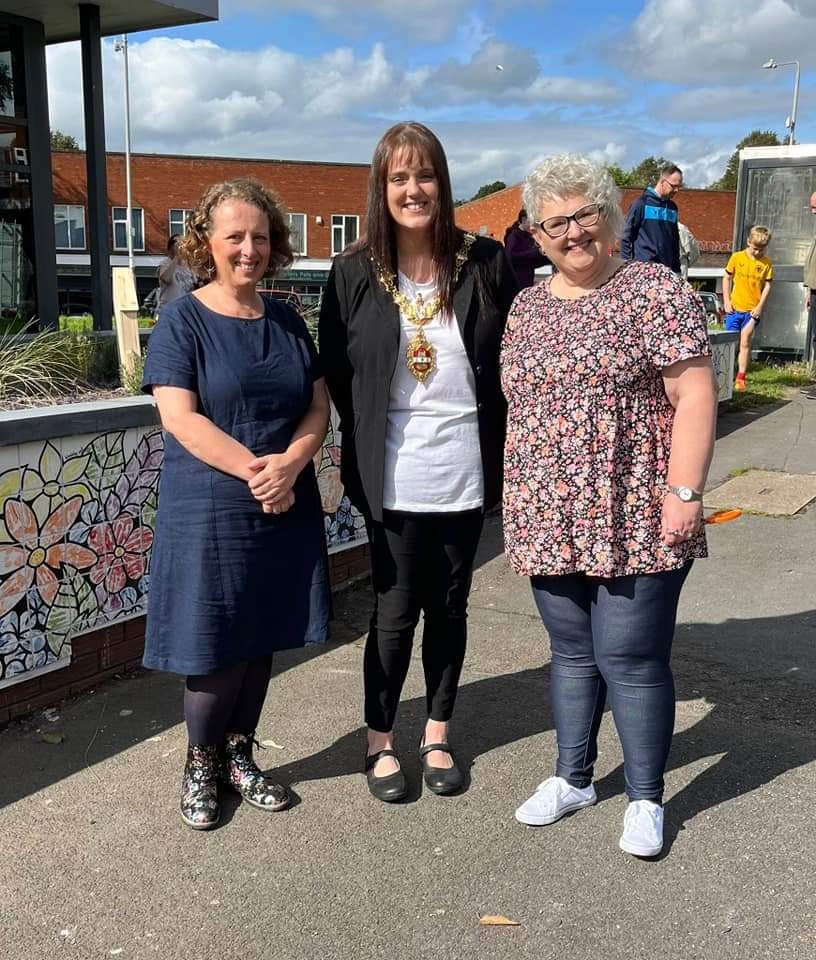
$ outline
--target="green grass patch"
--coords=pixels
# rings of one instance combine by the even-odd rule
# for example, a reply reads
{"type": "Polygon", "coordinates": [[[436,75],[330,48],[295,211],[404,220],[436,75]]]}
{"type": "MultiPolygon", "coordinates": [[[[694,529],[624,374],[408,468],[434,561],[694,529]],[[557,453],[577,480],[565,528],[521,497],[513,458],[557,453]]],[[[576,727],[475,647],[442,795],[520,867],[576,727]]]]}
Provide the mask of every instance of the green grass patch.
{"type": "Polygon", "coordinates": [[[753,408],[784,400],[793,388],[799,388],[812,382],[814,378],[810,368],[804,363],[773,364],[761,363],[752,363],[748,371],[745,392],[734,392],[732,399],[719,405],[721,410],[729,411],[753,408]]]}
{"type": "Polygon", "coordinates": [[[83,314],[79,315],[59,315],[59,329],[61,332],[82,333],[92,332],[93,328],[93,318],[91,314],[83,314]]]}
{"type": "Polygon", "coordinates": [[[732,479],[745,474],[754,470],[761,469],[753,466],[747,466],[745,467],[736,468],[728,472],[728,477],[732,479]]]}

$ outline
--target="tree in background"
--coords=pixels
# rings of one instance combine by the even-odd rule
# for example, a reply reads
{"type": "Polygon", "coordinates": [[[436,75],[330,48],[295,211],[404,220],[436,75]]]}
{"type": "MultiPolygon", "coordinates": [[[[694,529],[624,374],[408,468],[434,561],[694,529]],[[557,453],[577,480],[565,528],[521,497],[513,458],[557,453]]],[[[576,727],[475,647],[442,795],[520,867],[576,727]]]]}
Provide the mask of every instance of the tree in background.
{"type": "Polygon", "coordinates": [[[468,202],[477,200],[506,188],[506,183],[500,180],[495,181],[481,186],[468,202]]]}
{"type": "Polygon", "coordinates": [[[50,145],[52,150],[56,150],[79,151],[80,148],[78,143],[74,137],[57,129],[50,132],[50,145]]]}
{"type": "Polygon", "coordinates": [[[624,188],[643,188],[656,183],[660,175],[660,170],[668,162],[662,157],[648,156],[628,171],[624,171],[619,165],[608,165],[607,169],[619,187],[624,188]]]}
{"type": "Polygon", "coordinates": [[[780,146],[781,142],[775,132],[754,130],[739,142],[731,156],[721,178],[710,185],[708,189],[736,190],[739,164],[739,152],[743,147],[756,146],[780,146]]]}

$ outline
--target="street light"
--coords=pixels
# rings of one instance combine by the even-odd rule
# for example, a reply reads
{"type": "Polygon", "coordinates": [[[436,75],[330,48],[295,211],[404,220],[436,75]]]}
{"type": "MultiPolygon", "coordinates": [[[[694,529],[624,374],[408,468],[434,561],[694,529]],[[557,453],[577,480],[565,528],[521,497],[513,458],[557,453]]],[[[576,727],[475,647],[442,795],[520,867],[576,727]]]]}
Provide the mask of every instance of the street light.
{"type": "Polygon", "coordinates": [[[763,66],[764,69],[774,70],[782,66],[794,65],[796,69],[792,109],[791,114],[786,121],[786,126],[789,130],[788,144],[792,146],[795,142],[795,128],[799,94],[800,76],[800,62],[797,60],[786,61],[778,63],[771,57],[763,66]]]}
{"type": "Polygon", "coordinates": [[[124,93],[125,160],[126,198],[126,226],[128,267],[133,275],[134,269],[131,178],[130,110],[128,56],[128,42],[127,35],[123,34],[120,40],[115,41],[114,50],[123,53],[124,79],[123,87],[124,93]]]}

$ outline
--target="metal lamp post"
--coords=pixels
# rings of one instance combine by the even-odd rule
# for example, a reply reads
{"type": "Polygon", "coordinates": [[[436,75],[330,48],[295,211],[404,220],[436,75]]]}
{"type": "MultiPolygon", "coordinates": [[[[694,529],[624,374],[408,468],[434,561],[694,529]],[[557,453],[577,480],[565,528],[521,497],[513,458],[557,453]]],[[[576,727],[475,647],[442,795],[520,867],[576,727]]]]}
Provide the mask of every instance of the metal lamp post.
{"type": "Polygon", "coordinates": [[[116,52],[122,52],[124,69],[124,116],[125,150],[126,207],[126,227],[128,266],[132,274],[134,269],[131,176],[130,109],[128,54],[128,42],[127,35],[123,34],[121,39],[116,41],[114,48],[116,52]]]}
{"type": "Polygon", "coordinates": [[[800,80],[800,62],[797,60],[786,61],[778,63],[771,57],[763,66],[764,69],[774,70],[780,67],[791,65],[793,64],[796,68],[792,108],[790,116],[787,120],[786,125],[789,130],[788,144],[792,146],[795,142],[795,128],[798,105],[800,80]]]}

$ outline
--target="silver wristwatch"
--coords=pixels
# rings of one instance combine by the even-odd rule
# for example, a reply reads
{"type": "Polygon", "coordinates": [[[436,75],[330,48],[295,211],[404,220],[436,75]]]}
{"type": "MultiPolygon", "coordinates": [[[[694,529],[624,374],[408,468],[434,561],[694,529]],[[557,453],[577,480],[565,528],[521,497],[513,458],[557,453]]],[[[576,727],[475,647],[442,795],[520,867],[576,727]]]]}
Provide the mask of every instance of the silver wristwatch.
{"type": "Polygon", "coordinates": [[[686,503],[691,502],[702,501],[703,496],[702,492],[697,491],[690,487],[686,486],[675,486],[669,485],[668,490],[675,495],[682,501],[686,503]]]}

